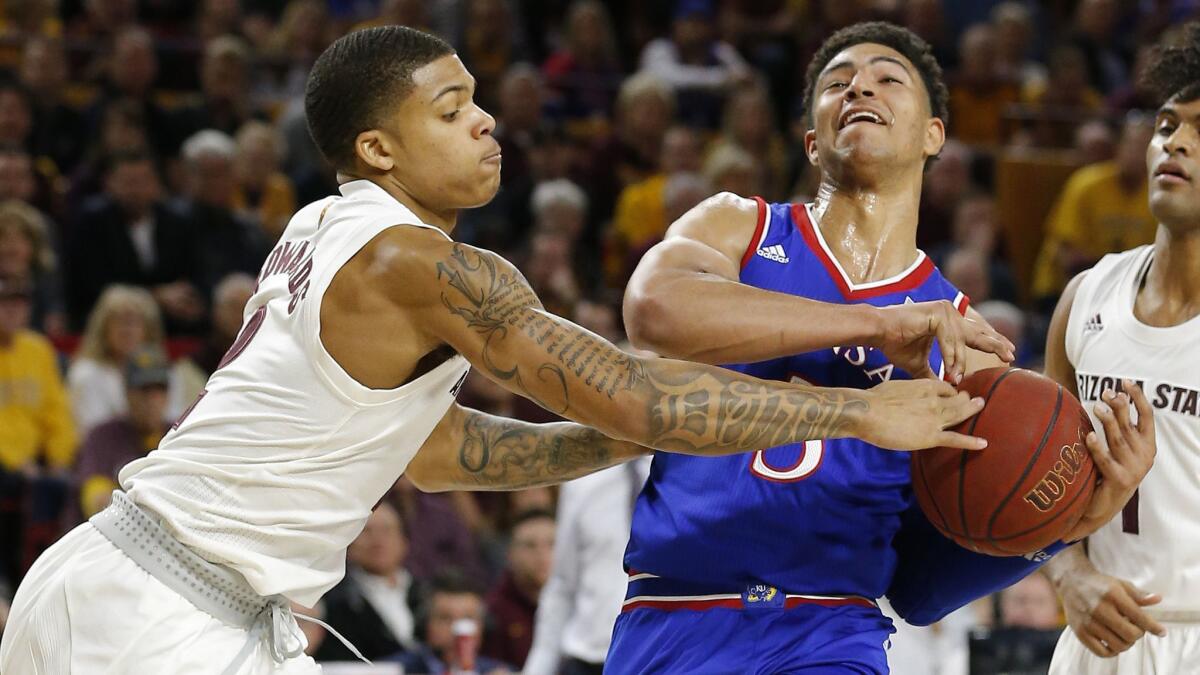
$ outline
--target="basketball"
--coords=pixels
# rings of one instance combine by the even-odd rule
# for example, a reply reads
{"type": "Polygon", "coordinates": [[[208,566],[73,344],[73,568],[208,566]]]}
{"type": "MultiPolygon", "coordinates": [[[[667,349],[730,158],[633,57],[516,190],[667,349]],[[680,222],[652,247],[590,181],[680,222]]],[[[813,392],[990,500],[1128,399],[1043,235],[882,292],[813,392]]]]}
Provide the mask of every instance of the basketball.
{"type": "Polygon", "coordinates": [[[940,448],[914,452],[911,460],[914,489],[921,508],[937,529],[960,545],[976,552],[997,556],[1024,555],[1044,548],[1061,538],[1082,517],[1098,477],[1084,439],[1093,427],[1079,401],[1055,381],[1028,370],[997,367],[976,372],[964,378],[959,389],[985,399],[985,406],[979,414],[956,427],[956,431],[986,439],[989,447],[980,451],[940,448]]]}

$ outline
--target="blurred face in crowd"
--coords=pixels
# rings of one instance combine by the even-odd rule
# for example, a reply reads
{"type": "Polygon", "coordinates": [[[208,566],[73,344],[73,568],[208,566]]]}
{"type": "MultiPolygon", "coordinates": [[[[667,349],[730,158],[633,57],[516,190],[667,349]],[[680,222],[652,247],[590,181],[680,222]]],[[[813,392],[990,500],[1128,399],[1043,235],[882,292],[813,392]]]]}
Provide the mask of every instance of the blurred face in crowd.
{"type": "Polygon", "coordinates": [[[253,292],[253,284],[248,282],[245,284],[224,288],[223,293],[215,298],[212,311],[214,327],[218,334],[230,342],[235,339],[241,327],[243,311],[253,292]]]}
{"type": "Polygon", "coordinates": [[[189,163],[190,179],[192,196],[196,201],[208,205],[227,208],[231,207],[236,185],[233,159],[214,153],[207,153],[196,158],[189,163]]]}
{"type": "Polygon", "coordinates": [[[1077,23],[1081,31],[1088,36],[1095,39],[1105,39],[1114,31],[1118,17],[1118,6],[1116,0],[1083,0],[1077,7],[1077,23]]]}
{"type": "Polygon", "coordinates": [[[507,127],[519,130],[531,130],[537,127],[541,117],[541,84],[535,71],[522,70],[513,72],[504,78],[500,90],[500,100],[501,118],[507,127]]]}
{"type": "Polygon", "coordinates": [[[116,42],[112,58],[110,78],[119,91],[133,97],[141,97],[148,92],[157,75],[157,61],[152,42],[148,34],[138,30],[123,32],[116,42]]]}
{"type": "Polygon", "coordinates": [[[597,302],[585,300],[576,303],[574,321],[581,326],[598,334],[614,343],[621,341],[621,335],[615,310],[611,306],[597,302]]]}
{"type": "Polygon", "coordinates": [[[990,197],[980,195],[966,198],[961,201],[955,211],[953,226],[954,241],[961,246],[989,255],[994,248],[998,227],[995,203],[990,197]]]}
{"type": "Polygon", "coordinates": [[[105,113],[101,130],[101,143],[104,149],[109,152],[135,151],[148,149],[148,141],[145,128],[139,119],[134,116],[131,111],[124,111],[111,106],[105,113]]]}
{"type": "Polygon", "coordinates": [[[401,567],[407,556],[408,545],[403,533],[399,515],[393,507],[384,501],[371,513],[363,530],[348,548],[348,559],[369,573],[378,576],[391,576],[401,567]]]}
{"type": "Polygon", "coordinates": [[[111,30],[136,21],[136,0],[86,0],[85,8],[92,23],[97,27],[104,30],[111,30]]]}
{"type": "Polygon", "coordinates": [[[576,241],[583,229],[586,214],[575,203],[565,200],[557,200],[546,205],[542,211],[537,214],[537,223],[539,228],[561,232],[565,234],[569,240],[576,241]]]}
{"type": "Polygon", "coordinates": [[[13,277],[26,278],[30,273],[34,252],[34,243],[26,233],[21,224],[10,219],[0,219],[0,278],[9,278],[13,277]]]}
{"type": "Polygon", "coordinates": [[[978,24],[965,31],[960,40],[960,67],[962,74],[969,78],[976,79],[988,79],[994,74],[998,56],[997,43],[994,29],[988,24],[978,24]]]}
{"type": "Polygon", "coordinates": [[[435,592],[430,601],[430,611],[426,631],[426,641],[431,648],[439,653],[445,653],[453,647],[454,642],[452,627],[455,621],[462,619],[470,619],[476,622],[477,626],[482,627],[484,612],[484,605],[481,597],[473,593],[459,593],[435,592]]]}
{"type": "Polygon", "coordinates": [[[145,217],[160,197],[161,187],[157,173],[152,161],[148,159],[139,159],[134,161],[122,161],[111,169],[106,181],[106,189],[127,214],[133,217],[145,217]]]}
{"type": "Polygon", "coordinates": [[[376,128],[359,134],[355,146],[360,155],[369,158],[373,168],[389,172],[394,181],[425,208],[448,217],[451,211],[479,206],[491,200],[499,189],[501,169],[500,146],[492,136],[496,120],[474,102],[475,81],[456,55],[448,55],[415,70],[412,77],[413,89],[376,128]]]}
{"type": "Polygon", "coordinates": [[[584,1],[573,6],[568,19],[568,41],[573,55],[586,63],[596,62],[603,57],[607,48],[607,43],[612,40],[612,27],[602,4],[594,1],[584,1]]]}
{"type": "Polygon", "coordinates": [[[1146,164],[1150,173],[1149,202],[1151,210],[1158,222],[1177,233],[1200,231],[1200,99],[1186,102],[1171,100],[1159,110],[1155,120],[1153,134],[1146,151],[1146,164]]]}
{"type": "Polygon", "coordinates": [[[246,65],[241,56],[231,53],[225,53],[208,56],[204,61],[201,74],[202,86],[206,96],[212,100],[231,103],[238,102],[245,96],[247,87],[247,70],[246,65]]]}
{"type": "Polygon", "coordinates": [[[944,272],[947,279],[973,301],[983,302],[990,297],[990,281],[987,268],[987,262],[981,252],[969,249],[959,249],[949,256],[944,267],[944,272]]]}
{"type": "Polygon", "coordinates": [[[677,126],[668,130],[663,139],[661,154],[661,168],[663,173],[670,174],[682,171],[699,171],[703,162],[701,141],[694,131],[687,127],[677,126]]]}
{"type": "Polygon", "coordinates": [[[672,110],[670,104],[657,94],[648,92],[629,101],[621,113],[621,123],[630,136],[636,139],[661,139],[671,122],[672,110]]]}
{"type": "Polygon", "coordinates": [[[14,199],[27,202],[33,198],[36,186],[31,158],[23,152],[2,152],[0,156],[0,200],[14,199]]]}
{"type": "Polygon", "coordinates": [[[552,567],[555,530],[555,521],[550,518],[532,518],[517,525],[513,531],[509,549],[509,566],[519,587],[540,591],[548,579],[552,567]]]}
{"type": "Polygon", "coordinates": [[[122,307],[111,314],[105,327],[105,346],[110,357],[115,361],[122,363],[140,346],[145,342],[147,334],[145,321],[141,313],[135,307],[122,307]]]}
{"type": "Polygon", "coordinates": [[[931,116],[929,98],[920,73],[908,59],[892,48],[872,43],[862,43],[847,48],[832,58],[815,81],[813,128],[806,133],[805,146],[810,160],[821,168],[827,179],[835,185],[876,182],[902,168],[921,172],[926,157],[939,153],[945,139],[944,122],[931,116]]]}
{"type": "Polygon", "coordinates": [[[1154,132],[1154,126],[1150,119],[1135,118],[1128,121],[1123,125],[1121,137],[1117,146],[1115,158],[1120,174],[1134,184],[1140,189],[1147,176],[1147,165],[1145,159],[1146,148],[1150,142],[1154,132]]]}
{"type": "Polygon", "coordinates": [[[734,96],[730,103],[732,120],[730,129],[735,140],[747,148],[758,148],[764,145],[770,137],[773,125],[771,108],[767,97],[764,92],[756,89],[749,89],[740,92],[734,96]]]}
{"type": "Polygon", "coordinates": [[[28,88],[40,96],[57,96],[67,80],[68,73],[65,52],[61,43],[43,39],[33,39],[26,43],[21,62],[20,75],[21,82],[28,88]]]}
{"type": "Polygon", "coordinates": [[[538,287],[543,287],[549,283],[556,271],[570,266],[572,252],[571,247],[571,242],[566,233],[558,231],[542,231],[535,234],[531,244],[531,252],[530,259],[527,265],[527,274],[531,283],[538,287]]]}
{"type": "MultiPolygon", "coordinates": [[[[1080,126],[1076,131],[1075,146],[1085,164],[1107,161],[1113,158],[1116,152],[1113,134],[1107,124],[1099,120],[1092,120],[1080,126]]],[[[1145,148],[1139,148],[1138,161],[1141,161],[1141,151],[1145,148]]]]}
{"type": "Polygon", "coordinates": [[[167,400],[167,388],[165,384],[150,384],[139,387],[128,387],[126,391],[130,417],[135,427],[147,434],[161,431],[166,412],[167,400]]]}
{"type": "Polygon", "coordinates": [[[1028,15],[1019,10],[1007,12],[993,24],[996,30],[997,49],[1002,58],[1008,61],[1015,62],[1023,61],[1027,52],[1032,32],[1032,28],[1028,15]]]}
{"type": "Polygon", "coordinates": [[[19,145],[23,145],[32,128],[32,112],[29,101],[15,88],[0,89],[0,143],[19,145]]]}
{"type": "Polygon", "coordinates": [[[673,22],[672,29],[673,39],[680,51],[684,53],[685,57],[702,54],[713,40],[715,30],[712,20],[700,13],[693,13],[677,19],[673,22]]]}
{"type": "Polygon", "coordinates": [[[1032,574],[1018,582],[1001,593],[1001,610],[1002,623],[1007,626],[1040,629],[1054,629],[1059,627],[1058,608],[1055,593],[1048,580],[1040,574],[1032,574]]]}

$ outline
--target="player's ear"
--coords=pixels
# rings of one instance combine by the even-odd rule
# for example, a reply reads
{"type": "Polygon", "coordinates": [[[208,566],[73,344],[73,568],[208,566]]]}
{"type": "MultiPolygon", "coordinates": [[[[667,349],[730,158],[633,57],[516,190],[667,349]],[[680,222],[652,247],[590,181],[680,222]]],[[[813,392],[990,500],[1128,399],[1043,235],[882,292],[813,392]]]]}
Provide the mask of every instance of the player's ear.
{"type": "Polygon", "coordinates": [[[927,125],[923,149],[926,157],[933,157],[939,154],[945,142],[946,138],[945,124],[939,117],[931,117],[927,125]]]}
{"type": "Polygon", "coordinates": [[[378,129],[369,129],[358,134],[355,139],[354,144],[355,153],[359,160],[371,168],[384,172],[391,171],[395,166],[395,144],[387,133],[378,129]]]}
{"type": "Polygon", "coordinates": [[[819,160],[817,150],[817,145],[815,129],[810,129],[805,132],[803,141],[806,155],[812,166],[819,167],[819,160]]]}

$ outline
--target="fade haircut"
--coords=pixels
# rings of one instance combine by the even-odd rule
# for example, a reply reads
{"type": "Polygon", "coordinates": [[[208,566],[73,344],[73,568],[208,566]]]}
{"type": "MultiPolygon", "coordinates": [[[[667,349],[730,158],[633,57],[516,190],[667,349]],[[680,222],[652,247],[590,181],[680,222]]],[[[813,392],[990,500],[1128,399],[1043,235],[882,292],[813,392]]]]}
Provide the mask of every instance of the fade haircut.
{"type": "Polygon", "coordinates": [[[309,130],[317,147],[335,169],[346,168],[354,162],[354,139],[362,132],[378,126],[385,114],[390,111],[413,90],[412,74],[418,69],[438,59],[455,53],[452,46],[437,36],[403,26],[392,25],[359,30],[342,37],[329,46],[314,63],[306,85],[305,110],[309,130]]]}
{"type": "Polygon", "coordinates": [[[1181,26],[1176,40],[1168,40],[1154,50],[1150,65],[1143,74],[1143,84],[1155,94],[1160,105],[1172,100],[1187,104],[1200,98],[1200,21],[1195,21],[1181,26]]]}
{"type": "Polygon", "coordinates": [[[909,30],[887,22],[867,22],[853,25],[837,31],[822,44],[814,56],[807,69],[803,105],[806,120],[810,128],[814,125],[813,104],[818,77],[835,56],[844,50],[859,44],[869,43],[887,46],[902,54],[917,70],[927,91],[932,115],[947,123],[949,115],[948,106],[949,93],[944,80],[942,70],[932,53],[930,45],[909,30]]]}

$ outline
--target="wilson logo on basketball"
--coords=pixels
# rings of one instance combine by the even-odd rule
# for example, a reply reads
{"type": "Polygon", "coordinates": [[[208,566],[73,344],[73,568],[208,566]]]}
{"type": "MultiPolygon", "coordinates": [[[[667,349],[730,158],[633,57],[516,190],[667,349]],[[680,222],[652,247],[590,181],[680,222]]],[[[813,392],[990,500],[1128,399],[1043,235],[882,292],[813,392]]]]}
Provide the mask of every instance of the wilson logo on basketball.
{"type": "Polygon", "coordinates": [[[1038,483],[1035,487],[1024,496],[1024,500],[1033,505],[1038,511],[1045,512],[1050,511],[1066,492],[1066,486],[1073,483],[1087,455],[1087,450],[1080,441],[1069,446],[1063,446],[1060,450],[1059,459],[1038,483]]]}

